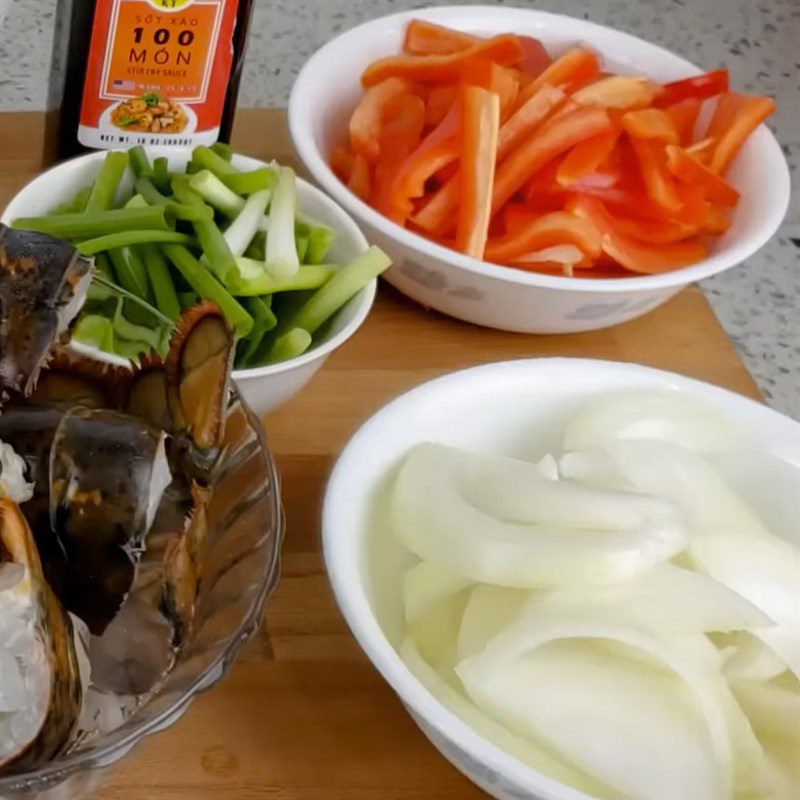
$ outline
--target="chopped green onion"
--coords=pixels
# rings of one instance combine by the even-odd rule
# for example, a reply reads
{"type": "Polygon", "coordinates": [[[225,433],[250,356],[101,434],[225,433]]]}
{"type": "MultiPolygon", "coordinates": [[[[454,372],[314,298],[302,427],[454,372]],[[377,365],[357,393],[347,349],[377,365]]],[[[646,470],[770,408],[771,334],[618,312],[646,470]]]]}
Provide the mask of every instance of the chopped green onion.
{"type": "Polygon", "coordinates": [[[241,211],[246,201],[223,184],[218,177],[205,169],[190,178],[190,187],[206,201],[228,217],[234,217],[241,211]]]}
{"type": "Polygon", "coordinates": [[[192,160],[198,163],[205,169],[210,171],[218,177],[235,173],[239,171],[227,160],[219,155],[210,148],[202,146],[196,146],[192,153],[192,160]]]}
{"type": "Polygon", "coordinates": [[[293,327],[285,333],[276,338],[269,351],[267,358],[268,363],[276,363],[292,359],[297,357],[306,351],[311,344],[312,340],[311,334],[306,330],[300,327],[293,327]]]}
{"type": "Polygon", "coordinates": [[[92,185],[88,185],[78,190],[73,197],[66,201],[55,206],[47,215],[50,216],[62,214],[79,213],[85,211],[87,202],[92,191],[92,185]]]}
{"type": "Polygon", "coordinates": [[[211,220],[194,223],[194,227],[196,235],[203,253],[204,262],[219,280],[226,284],[230,280],[235,279],[238,275],[238,270],[235,258],[223,234],[215,222],[211,220]]]}
{"type": "Polygon", "coordinates": [[[136,251],[129,246],[110,248],[108,253],[119,283],[122,287],[136,296],[144,300],[149,300],[149,283],[146,269],[141,259],[136,251]]]}
{"type": "Polygon", "coordinates": [[[167,157],[159,157],[154,159],[151,179],[156,188],[161,192],[165,192],[169,190],[170,179],[168,161],[167,157]]]}
{"type": "Polygon", "coordinates": [[[277,182],[277,176],[275,170],[267,167],[247,172],[240,172],[219,176],[222,181],[226,186],[237,194],[242,195],[250,195],[261,190],[272,190],[277,182]]]}
{"type": "Polygon", "coordinates": [[[234,256],[241,256],[249,245],[258,229],[259,221],[263,218],[269,199],[269,190],[260,190],[251,195],[247,200],[243,208],[223,234],[226,241],[234,256]]]}
{"type": "Polygon", "coordinates": [[[84,255],[91,255],[103,251],[121,247],[152,242],[186,245],[196,245],[196,240],[192,236],[174,231],[148,230],[129,230],[85,240],[77,245],[77,249],[84,255]]]}
{"type": "Polygon", "coordinates": [[[139,194],[151,205],[163,205],[167,203],[169,198],[162,194],[149,176],[140,176],[135,182],[135,191],[139,194]]]}
{"type": "Polygon", "coordinates": [[[192,175],[200,172],[203,168],[199,163],[191,159],[187,164],[186,169],[186,175],[192,175]]]}
{"type": "Polygon", "coordinates": [[[184,247],[180,245],[169,244],[164,246],[164,252],[190,286],[203,298],[215,302],[228,320],[233,325],[238,336],[246,336],[252,327],[253,321],[252,317],[198,260],[184,247]]]}
{"type": "Polygon", "coordinates": [[[338,271],[337,267],[322,265],[300,267],[295,274],[284,278],[278,278],[267,271],[263,263],[244,257],[237,257],[236,262],[239,274],[237,278],[228,281],[228,287],[234,295],[243,297],[269,294],[288,291],[299,291],[319,288],[329,281],[338,271]]]}
{"type": "Polygon", "coordinates": [[[295,218],[297,207],[297,200],[295,174],[291,168],[280,166],[278,182],[271,201],[266,248],[266,261],[269,271],[277,277],[288,277],[298,271],[299,261],[295,241],[295,218]]]}
{"type": "Polygon", "coordinates": [[[86,205],[86,211],[104,211],[112,207],[117,190],[128,163],[128,153],[120,151],[109,151],[105,157],[99,173],[94,183],[86,205]]]}
{"type": "Polygon", "coordinates": [[[142,254],[147,274],[152,288],[157,309],[165,316],[174,320],[180,316],[180,305],[174,284],[171,278],[168,264],[162,252],[156,244],[149,243],[142,246],[142,254]]]}
{"type": "Polygon", "coordinates": [[[178,298],[182,309],[188,309],[193,307],[200,302],[200,296],[195,292],[189,289],[189,291],[178,292],[178,298]]]}
{"type": "Polygon", "coordinates": [[[243,255],[247,257],[261,262],[265,262],[266,244],[266,236],[264,231],[258,230],[245,251],[243,255]]]}
{"type": "Polygon", "coordinates": [[[79,319],[71,336],[72,339],[94,347],[105,352],[113,352],[114,336],[113,322],[107,317],[95,314],[84,314],[79,319]]]}
{"type": "Polygon", "coordinates": [[[391,259],[376,246],[372,246],[367,251],[345,266],[339,269],[332,278],[313,294],[292,318],[289,327],[300,327],[312,334],[329,318],[372,280],[391,265],[391,259]]]}
{"type": "Polygon", "coordinates": [[[148,175],[151,171],[151,167],[148,156],[142,146],[136,146],[128,150],[128,155],[131,169],[135,177],[137,178],[143,175],[148,175]]]}
{"type": "Polygon", "coordinates": [[[318,225],[310,227],[308,235],[308,245],[305,254],[304,263],[312,265],[322,263],[335,240],[335,232],[327,226],[318,225]]]}
{"type": "Polygon", "coordinates": [[[141,208],[127,208],[38,217],[17,218],[12,224],[13,228],[31,230],[69,239],[87,238],[125,231],[135,231],[141,229],[169,231],[174,223],[174,218],[164,206],[149,206],[141,208]]]}
{"type": "Polygon", "coordinates": [[[239,342],[237,347],[236,360],[239,366],[251,365],[264,337],[265,333],[277,327],[277,320],[268,303],[270,296],[266,298],[256,297],[247,297],[243,303],[255,321],[252,329],[246,338],[239,342]]]}
{"type": "Polygon", "coordinates": [[[226,161],[230,162],[232,160],[233,150],[229,144],[222,142],[217,142],[209,146],[211,150],[226,161]]]}
{"type": "Polygon", "coordinates": [[[95,271],[107,279],[113,281],[113,270],[110,262],[107,253],[98,253],[95,257],[94,265],[95,271]]]}
{"type": "Polygon", "coordinates": [[[178,176],[172,179],[171,184],[173,195],[176,201],[182,204],[189,205],[205,205],[200,195],[193,191],[189,185],[189,176],[178,176]]]}

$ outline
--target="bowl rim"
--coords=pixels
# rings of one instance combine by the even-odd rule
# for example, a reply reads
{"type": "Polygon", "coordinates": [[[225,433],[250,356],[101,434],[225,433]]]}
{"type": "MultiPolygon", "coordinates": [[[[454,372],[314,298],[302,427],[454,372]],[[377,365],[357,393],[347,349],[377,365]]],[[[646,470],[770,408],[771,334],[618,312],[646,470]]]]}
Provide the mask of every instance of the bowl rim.
{"type": "Polygon", "coordinates": [[[364,22],[339,34],[316,51],[303,65],[292,87],[288,107],[288,122],[291,139],[300,160],[319,184],[351,213],[378,230],[380,234],[413,252],[436,258],[471,273],[507,283],[570,291],[588,291],[596,293],[624,292],[677,287],[708,277],[740,264],[764,246],[776,232],[786,215],[790,203],[791,180],[787,162],[779,143],[767,126],[762,123],[755,131],[761,138],[764,158],[775,164],[781,176],[771,188],[781,198],[761,229],[726,254],[713,254],[693,265],[661,273],[620,278],[571,278],[518,270],[467,256],[434,242],[389,220],[355,195],[339,180],[323,157],[310,132],[304,97],[306,86],[313,84],[317,73],[327,62],[329,54],[342,46],[343,41],[351,40],[354,45],[373,29],[415,18],[421,18],[458,27],[459,15],[490,14],[494,16],[507,12],[554,24],[577,25],[585,31],[600,31],[618,36],[621,40],[653,48],[686,70],[688,76],[701,74],[704,70],[666,48],[615,28],[561,14],[525,8],[481,5],[426,7],[395,13],[364,22]]]}
{"type": "Polygon", "coordinates": [[[446,373],[409,389],[378,409],[355,431],[338,456],[325,491],[322,513],[322,545],[325,567],[338,606],[351,632],[366,655],[411,712],[418,715],[447,741],[466,752],[468,756],[518,783],[544,800],[597,800],[526,765],[478,733],[436,698],[408,668],[386,636],[371,606],[365,582],[360,579],[363,553],[357,539],[340,535],[344,520],[352,521],[352,488],[357,453],[367,446],[373,449],[380,446],[380,438],[394,414],[401,408],[450,387],[455,389],[478,378],[490,383],[493,375],[518,371],[576,370],[586,374],[597,373],[629,375],[687,392],[721,406],[729,403],[786,426],[791,424],[800,444],[800,423],[760,402],[722,387],[677,373],[628,362],[585,358],[554,357],[518,359],[488,363],[446,373]]]}
{"type": "MultiPolygon", "coordinates": [[[[350,300],[348,304],[357,299],[350,318],[340,331],[297,357],[283,362],[233,370],[232,377],[238,381],[246,381],[275,375],[325,358],[353,335],[366,319],[374,302],[377,290],[377,279],[373,278],[365,287],[350,300]]],[[[365,253],[370,244],[352,215],[333,198],[297,174],[298,197],[313,198],[343,219],[333,229],[342,232],[346,219],[348,232],[354,239],[359,250],[365,253]]],[[[11,224],[10,210],[21,195],[39,182],[44,184],[53,173],[82,164],[102,160],[108,151],[97,150],[74,157],[58,163],[39,173],[18,190],[6,205],[0,217],[0,222],[11,224]]],[[[107,353],[85,343],[70,341],[69,347],[80,355],[119,366],[130,367],[130,362],[122,357],[107,353]]],[[[233,159],[249,162],[248,166],[253,169],[270,166],[270,162],[242,153],[234,152],[233,159]]],[[[190,155],[192,148],[187,146],[169,147],[145,146],[147,152],[183,154],[190,155]]]]}
{"type": "MultiPolygon", "coordinates": [[[[245,645],[255,634],[262,623],[265,605],[280,576],[281,547],[285,532],[285,518],[280,497],[280,481],[274,457],[266,444],[266,435],[259,419],[239,394],[235,393],[257,437],[260,449],[265,459],[268,477],[272,489],[270,493],[275,529],[275,545],[271,560],[259,590],[246,614],[224,649],[192,682],[185,692],[171,701],[155,716],[145,724],[128,732],[124,738],[92,749],[75,751],[47,762],[37,769],[0,776],[0,797],[4,791],[39,791],[56,787],[81,770],[104,770],[123,758],[144,739],[169,727],[178,719],[174,716],[183,714],[198,695],[211,689],[222,679],[245,645]]],[[[127,721],[135,719],[136,711],[127,721]]]]}

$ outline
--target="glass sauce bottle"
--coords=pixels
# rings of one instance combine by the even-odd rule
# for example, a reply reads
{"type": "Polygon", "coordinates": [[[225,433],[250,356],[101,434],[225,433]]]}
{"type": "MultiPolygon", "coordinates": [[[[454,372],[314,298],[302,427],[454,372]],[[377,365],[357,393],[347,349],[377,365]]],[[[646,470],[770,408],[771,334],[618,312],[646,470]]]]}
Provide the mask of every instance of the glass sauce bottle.
{"type": "Polygon", "coordinates": [[[72,2],[64,99],[61,110],[59,155],[62,159],[89,149],[121,149],[139,145],[191,146],[229,140],[244,59],[244,49],[255,0],[76,0],[72,2]]]}

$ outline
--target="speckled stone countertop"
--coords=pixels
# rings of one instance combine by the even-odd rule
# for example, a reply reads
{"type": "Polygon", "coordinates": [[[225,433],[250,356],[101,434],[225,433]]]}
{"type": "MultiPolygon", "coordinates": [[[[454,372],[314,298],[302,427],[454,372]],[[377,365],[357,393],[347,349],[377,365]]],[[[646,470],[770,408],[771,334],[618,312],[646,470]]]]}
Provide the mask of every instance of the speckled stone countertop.
{"type": "MultiPolygon", "coordinates": [[[[792,174],[793,197],[788,215],[774,239],[747,262],[703,283],[703,289],[771,406],[800,419],[800,209],[797,174],[800,155],[800,4],[795,0],[493,0],[496,5],[525,6],[585,18],[620,29],[667,47],[702,67],[712,68],[724,63],[730,69],[733,86],[741,91],[766,93],[777,99],[778,113],[769,121],[784,149],[792,174]]],[[[240,97],[242,107],[285,107],[293,79],[308,56],[333,35],[368,19],[409,8],[447,4],[434,0],[255,0],[255,10],[240,97]]],[[[59,80],[58,59],[48,87],[48,67],[57,17],[56,8],[67,8],[70,0],[0,0],[0,12],[6,15],[0,34],[0,110],[43,109],[59,80]]]]}

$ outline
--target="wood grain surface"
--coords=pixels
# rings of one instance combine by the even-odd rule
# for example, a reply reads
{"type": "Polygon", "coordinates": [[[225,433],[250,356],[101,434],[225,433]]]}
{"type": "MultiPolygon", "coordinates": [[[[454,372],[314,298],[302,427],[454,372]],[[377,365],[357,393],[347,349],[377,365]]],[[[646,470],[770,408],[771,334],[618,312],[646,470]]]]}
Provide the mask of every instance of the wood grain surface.
{"type": "MultiPolygon", "coordinates": [[[[758,391],[699,290],[693,286],[645,317],[609,330],[586,334],[543,337],[486,330],[429,312],[382,285],[374,310],[359,333],[335,354],[299,396],[263,421],[281,474],[287,523],[282,580],[269,602],[263,626],[223,682],[195,702],[177,725],[148,739],[110,772],[97,800],[210,800],[223,797],[245,800],[468,800],[486,797],[437,754],[360,651],[337,610],[325,577],[319,546],[320,505],[325,482],[338,452],[362,421],[399,393],[445,372],[491,361],[528,357],[575,356],[636,362],[699,378],[758,399],[758,391]]],[[[252,111],[239,114],[234,146],[255,157],[289,159],[291,150],[281,112],[252,111]]],[[[0,171],[0,207],[31,174],[30,156],[21,159],[17,170],[6,152],[0,171]]],[[[6,124],[0,114],[0,133],[6,124]]]]}

